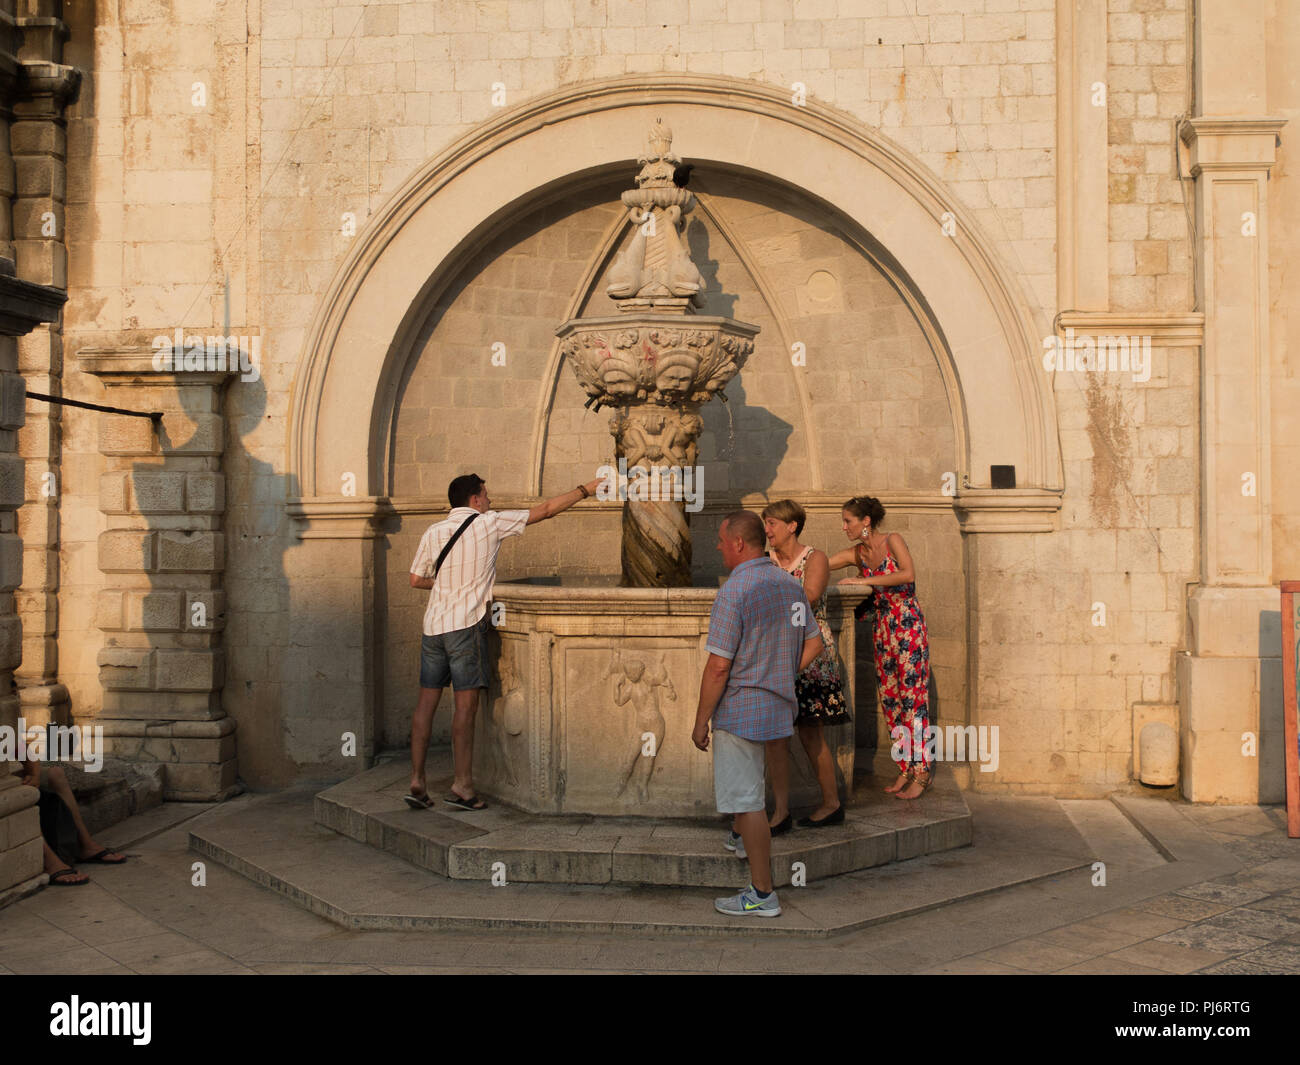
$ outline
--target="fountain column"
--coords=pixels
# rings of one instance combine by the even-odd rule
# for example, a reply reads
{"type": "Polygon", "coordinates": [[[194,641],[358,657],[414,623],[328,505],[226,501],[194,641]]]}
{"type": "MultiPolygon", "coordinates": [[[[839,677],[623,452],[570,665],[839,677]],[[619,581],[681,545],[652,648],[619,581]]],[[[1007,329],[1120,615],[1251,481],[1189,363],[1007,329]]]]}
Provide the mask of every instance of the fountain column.
{"type": "Polygon", "coordinates": [[[758,327],[719,316],[698,316],[703,280],[680,233],[684,218],[694,206],[695,195],[684,187],[689,170],[671,150],[672,132],[658,119],[651,129],[635,187],[621,195],[636,233],[611,265],[605,290],[618,307],[618,316],[570,320],[557,330],[563,350],[589,399],[587,405],[616,407],[610,423],[620,474],[620,498],[624,499],[621,584],[626,587],[682,587],[691,585],[690,500],[703,491],[697,444],[703,422],[697,411],[736,375],[750,354],[758,327]]]}

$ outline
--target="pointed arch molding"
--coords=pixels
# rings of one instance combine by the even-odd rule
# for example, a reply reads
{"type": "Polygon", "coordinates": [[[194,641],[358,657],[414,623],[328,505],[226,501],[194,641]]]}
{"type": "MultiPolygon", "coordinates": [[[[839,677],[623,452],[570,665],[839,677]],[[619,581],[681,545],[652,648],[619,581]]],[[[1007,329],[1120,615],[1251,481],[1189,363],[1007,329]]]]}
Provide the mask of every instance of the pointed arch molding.
{"type": "Polygon", "coordinates": [[[338,268],[317,310],[295,376],[290,425],[290,470],[297,484],[296,514],[326,516],[332,499],[354,510],[360,499],[339,500],[344,474],[355,475],[357,497],[384,497],[385,455],[402,364],[436,293],[473,243],[525,206],[553,196],[578,176],[620,166],[631,168],[650,122],[661,116],[675,130],[674,150],[697,164],[742,168],[798,189],[848,217],[887,249],[933,323],[946,381],[955,382],[962,485],[987,486],[990,464],[1015,465],[1018,488],[1059,492],[1062,478],[1051,386],[1041,366],[1041,341],[1021,289],[960,205],[919,161],[852,117],[814,102],[794,107],[783,89],[731,78],[659,73],[570,86],[520,105],[465,135],[413,175],[375,215],[338,268]],[[955,216],[956,233],[944,235],[943,213],[955,216]]]}

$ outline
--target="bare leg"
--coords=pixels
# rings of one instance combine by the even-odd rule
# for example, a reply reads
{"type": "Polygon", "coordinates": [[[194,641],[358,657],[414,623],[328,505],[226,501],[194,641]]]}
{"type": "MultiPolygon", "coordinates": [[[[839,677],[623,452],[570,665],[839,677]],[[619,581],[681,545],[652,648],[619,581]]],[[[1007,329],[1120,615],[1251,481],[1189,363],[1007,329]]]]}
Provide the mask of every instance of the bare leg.
{"type": "Polygon", "coordinates": [[[423,796],[426,792],[426,783],[425,772],[427,751],[431,736],[433,717],[443,689],[431,689],[421,688],[416,710],[413,716],[411,732],[411,749],[412,771],[410,786],[411,795],[423,796]]]}
{"type": "Polygon", "coordinates": [[[833,813],[840,807],[836,785],[834,765],[829,746],[825,742],[823,729],[820,723],[813,722],[807,725],[800,726],[797,731],[805,751],[816,774],[821,792],[821,805],[809,816],[816,820],[821,820],[833,813]]]}
{"type": "MultiPolygon", "coordinates": [[[[47,771],[48,785],[60,798],[68,808],[72,816],[77,832],[79,851],[83,858],[92,856],[105,849],[92,838],[85,824],[65,772],[57,766],[50,766],[47,771]]],[[[122,857],[111,851],[106,857],[112,862],[122,857]]]]}
{"type": "Polygon", "coordinates": [[[454,761],[454,777],[452,792],[465,799],[473,799],[476,795],[473,784],[473,758],[474,726],[480,689],[474,688],[454,692],[455,707],[452,730],[454,761]]]}
{"type": "Polygon", "coordinates": [[[763,892],[773,891],[770,856],[771,852],[771,837],[765,812],[761,810],[734,815],[734,824],[737,826],[744,843],[751,872],[751,882],[756,889],[763,892]]]}
{"type": "Polygon", "coordinates": [[[648,801],[648,793],[649,785],[654,766],[654,758],[642,755],[634,771],[636,782],[636,789],[639,801],[643,803],[648,801]]]}
{"type": "Polygon", "coordinates": [[[769,826],[777,826],[788,816],[789,780],[788,738],[783,738],[766,741],[766,754],[767,768],[772,784],[774,799],[774,810],[769,820],[769,826]]]}
{"type": "Polygon", "coordinates": [[[632,779],[636,769],[640,756],[640,746],[638,745],[636,749],[636,753],[633,758],[629,763],[626,771],[623,776],[623,782],[619,790],[618,796],[622,797],[632,785],[632,779]]]}

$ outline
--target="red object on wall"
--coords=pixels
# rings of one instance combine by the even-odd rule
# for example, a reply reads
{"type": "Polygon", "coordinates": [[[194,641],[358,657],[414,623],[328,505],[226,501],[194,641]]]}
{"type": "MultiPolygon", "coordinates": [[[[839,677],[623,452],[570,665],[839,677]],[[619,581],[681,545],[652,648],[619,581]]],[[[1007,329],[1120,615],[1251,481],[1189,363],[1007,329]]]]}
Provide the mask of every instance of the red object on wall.
{"type": "Polygon", "coordinates": [[[1300,649],[1296,641],[1300,633],[1300,581],[1282,581],[1281,586],[1281,643],[1283,674],[1284,718],[1286,753],[1286,784],[1288,837],[1300,839],[1300,734],[1297,719],[1300,678],[1300,649]]]}

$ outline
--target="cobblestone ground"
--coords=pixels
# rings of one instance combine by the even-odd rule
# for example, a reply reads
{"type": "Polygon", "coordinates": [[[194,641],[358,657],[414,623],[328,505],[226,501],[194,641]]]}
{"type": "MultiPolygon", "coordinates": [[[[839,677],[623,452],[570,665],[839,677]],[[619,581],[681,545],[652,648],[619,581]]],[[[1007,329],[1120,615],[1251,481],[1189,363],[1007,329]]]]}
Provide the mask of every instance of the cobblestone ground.
{"type": "MultiPolygon", "coordinates": [[[[1087,872],[1021,885],[829,939],[711,938],[496,932],[454,933],[345,930],[211,862],[205,888],[193,888],[187,829],[210,809],[163,807],[104,832],[103,840],[127,851],[132,859],[124,868],[85,867],[94,880],[82,888],[47,888],[0,911],[0,972],[21,974],[344,973],[728,972],[1003,973],[1251,974],[1300,972],[1300,842],[1286,839],[1284,811],[1274,807],[1198,807],[1169,803],[1168,816],[1235,871],[1162,891],[1162,879],[1197,866],[1157,854],[1159,840],[1140,840],[1107,800],[1061,802],[1089,845],[1108,862],[1109,888],[1091,887],[1087,872]]],[[[969,797],[976,820],[1016,816],[1018,800],[969,797]]]]}

